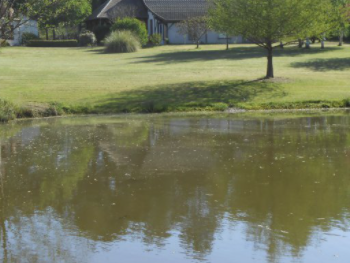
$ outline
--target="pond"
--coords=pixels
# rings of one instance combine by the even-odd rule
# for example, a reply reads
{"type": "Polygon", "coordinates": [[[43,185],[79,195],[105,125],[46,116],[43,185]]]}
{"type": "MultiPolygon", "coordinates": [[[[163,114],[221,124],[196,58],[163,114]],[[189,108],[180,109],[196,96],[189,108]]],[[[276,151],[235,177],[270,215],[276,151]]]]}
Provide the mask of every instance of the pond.
{"type": "Polygon", "coordinates": [[[0,262],[64,262],[181,263],[191,262],[232,263],[268,262],[347,263],[350,257],[350,112],[333,112],[308,114],[262,114],[255,116],[244,114],[177,115],[141,116],[136,115],[59,118],[15,122],[0,126],[1,155],[0,173],[0,262]]]}

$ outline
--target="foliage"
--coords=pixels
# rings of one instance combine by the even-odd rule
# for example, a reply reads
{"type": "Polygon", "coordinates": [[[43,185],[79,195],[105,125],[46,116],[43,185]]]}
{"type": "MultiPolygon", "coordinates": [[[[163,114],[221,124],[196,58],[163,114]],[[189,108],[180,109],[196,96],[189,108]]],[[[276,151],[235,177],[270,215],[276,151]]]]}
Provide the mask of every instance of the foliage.
{"type": "Polygon", "coordinates": [[[224,111],[228,109],[229,107],[229,105],[225,103],[219,102],[220,103],[215,103],[211,105],[213,109],[213,110],[218,111],[224,111]]]}
{"type": "Polygon", "coordinates": [[[7,101],[0,99],[0,122],[6,122],[10,120],[12,120],[16,118],[16,107],[11,103],[7,101]]]}
{"type": "Polygon", "coordinates": [[[93,31],[96,37],[98,43],[100,43],[110,34],[111,30],[110,26],[104,25],[99,25],[93,29],[93,31]]]}
{"type": "Polygon", "coordinates": [[[91,13],[91,4],[90,0],[0,0],[0,24],[2,39],[10,39],[14,30],[29,22],[29,18],[38,20],[40,26],[58,26],[59,24],[70,25],[75,25],[83,21],[87,15],[91,13]]]}
{"type": "Polygon", "coordinates": [[[112,31],[130,31],[138,37],[139,41],[142,45],[146,45],[148,41],[148,34],[146,26],[144,23],[135,18],[123,18],[125,19],[120,19],[115,22],[112,26],[112,31]]]}
{"type": "Polygon", "coordinates": [[[29,47],[77,47],[78,45],[78,41],[76,40],[36,40],[32,40],[27,43],[28,48],[29,47]]]}
{"type": "Polygon", "coordinates": [[[343,46],[343,39],[347,34],[346,30],[347,31],[349,30],[350,26],[350,9],[349,11],[350,4],[350,0],[331,0],[334,7],[335,19],[335,27],[333,31],[333,35],[335,30],[336,31],[339,38],[339,46],[343,46]]]}
{"type": "Polygon", "coordinates": [[[90,46],[95,46],[97,42],[95,35],[93,32],[89,31],[85,30],[87,31],[83,31],[79,36],[79,46],[85,46],[83,47],[90,46]]]}
{"type": "Polygon", "coordinates": [[[33,40],[37,40],[40,38],[37,35],[29,32],[24,32],[22,35],[22,43],[23,45],[27,45],[29,41],[33,40]]]}
{"type": "Polygon", "coordinates": [[[230,29],[238,35],[240,35],[259,46],[267,49],[268,67],[266,78],[274,78],[273,65],[273,49],[280,46],[281,42],[285,45],[296,41],[300,38],[322,34],[332,27],[334,20],[334,14],[332,5],[330,0],[321,0],[317,1],[311,0],[262,0],[258,1],[254,0],[214,0],[213,8],[210,11],[210,20],[212,25],[220,31],[225,28],[230,29]]]}
{"type": "Polygon", "coordinates": [[[11,45],[6,41],[8,40],[0,39],[0,47],[7,47],[11,45]]]}
{"type": "Polygon", "coordinates": [[[199,43],[201,38],[208,32],[209,28],[209,22],[208,18],[204,16],[199,16],[201,17],[195,17],[184,20],[177,25],[179,34],[186,36],[184,35],[186,35],[197,44],[197,48],[199,48],[199,43]]]}
{"type": "Polygon", "coordinates": [[[158,34],[154,34],[150,36],[149,39],[149,43],[154,46],[158,46],[161,45],[162,41],[162,35],[158,34]]]}
{"type": "MultiPolygon", "coordinates": [[[[46,8],[45,12],[40,14],[39,19],[39,23],[41,27],[56,27],[62,24],[68,26],[76,25],[84,21],[84,20],[91,12],[91,0],[60,0],[53,4],[46,8]]],[[[51,1],[49,0],[40,0],[43,1],[51,1]]]]}
{"type": "Polygon", "coordinates": [[[139,41],[137,37],[130,31],[116,31],[111,33],[111,35],[106,38],[105,43],[105,48],[106,52],[111,53],[125,53],[136,52],[140,47],[141,46],[139,41]]]}

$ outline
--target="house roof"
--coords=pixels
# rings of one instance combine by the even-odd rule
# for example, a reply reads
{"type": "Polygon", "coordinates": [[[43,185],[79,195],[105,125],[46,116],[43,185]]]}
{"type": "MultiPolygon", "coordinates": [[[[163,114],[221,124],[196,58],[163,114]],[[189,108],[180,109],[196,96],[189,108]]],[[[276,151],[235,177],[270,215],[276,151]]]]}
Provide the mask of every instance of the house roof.
{"type": "Polygon", "coordinates": [[[136,18],[148,18],[147,9],[143,1],[144,0],[108,0],[103,4],[93,11],[93,12],[87,19],[87,21],[91,20],[102,19],[110,19],[114,18],[116,12],[117,13],[117,9],[122,10],[123,8],[127,9],[130,8],[134,8],[136,18]]]}
{"type": "Polygon", "coordinates": [[[147,12],[149,10],[155,15],[161,19],[168,21],[181,21],[187,19],[191,17],[195,17],[202,16],[207,14],[209,4],[207,0],[109,0],[93,11],[92,15],[87,18],[87,20],[106,19],[112,19],[116,11],[125,8],[136,8],[136,18],[147,18],[148,16],[147,12]]]}
{"type": "Polygon", "coordinates": [[[193,17],[203,16],[207,14],[209,5],[207,0],[143,0],[150,11],[160,18],[166,21],[181,21],[193,17]]]}

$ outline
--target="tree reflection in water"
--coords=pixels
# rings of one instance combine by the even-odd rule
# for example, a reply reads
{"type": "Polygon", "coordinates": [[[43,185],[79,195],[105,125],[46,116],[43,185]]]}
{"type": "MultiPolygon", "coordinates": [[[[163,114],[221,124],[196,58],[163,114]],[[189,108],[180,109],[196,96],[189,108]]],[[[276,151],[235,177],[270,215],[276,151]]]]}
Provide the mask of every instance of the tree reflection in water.
{"type": "MultiPolygon", "coordinates": [[[[319,236],[337,229],[347,232],[349,228],[350,194],[348,170],[350,142],[349,137],[349,116],[345,114],[338,116],[310,117],[281,119],[271,118],[241,118],[233,116],[172,117],[112,118],[90,118],[54,119],[42,121],[26,122],[1,127],[1,212],[0,216],[2,249],[0,255],[5,263],[25,258],[32,262],[58,261],[73,262],[88,262],[90,255],[97,253],[99,246],[134,240],[163,249],[178,241],[188,259],[206,260],[211,256],[214,246],[221,246],[220,236],[232,231],[233,235],[245,242],[255,244],[255,250],[267,252],[267,262],[278,262],[281,257],[302,259],[306,249],[316,242],[323,242],[319,236]]],[[[216,258],[211,259],[216,262],[221,262],[216,258]]]]}

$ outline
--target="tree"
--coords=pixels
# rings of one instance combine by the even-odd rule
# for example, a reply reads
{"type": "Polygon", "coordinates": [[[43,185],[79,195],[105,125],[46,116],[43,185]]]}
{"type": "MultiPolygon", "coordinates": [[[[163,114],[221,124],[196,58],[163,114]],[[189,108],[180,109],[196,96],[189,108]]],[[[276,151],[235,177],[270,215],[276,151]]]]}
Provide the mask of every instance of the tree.
{"type": "Polygon", "coordinates": [[[55,6],[58,2],[58,0],[0,0],[0,35],[1,39],[5,41],[11,38],[14,31],[24,25],[28,22],[30,18],[39,18],[40,14],[44,13],[45,9],[50,6],[55,6]]]}
{"type": "MultiPolygon", "coordinates": [[[[237,34],[241,35],[246,39],[267,50],[267,71],[266,78],[274,78],[273,59],[273,51],[276,47],[280,47],[281,43],[285,45],[296,42],[300,39],[311,36],[315,32],[321,34],[325,32],[325,28],[328,28],[333,17],[333,10],[330,0],[230,0],[212,0],[214,1],[209,12],[212,21],[218,20],[222,21],[237,34]]],[[[217,25],[214,21],[212,25],[217,25]]]]}
{"type": "Polygon", "coordinates": [[[213,16],[209,18],[209,21],[210,27],[215,28],[217,31],[222,33],[226,35],[226,48],[228,51],[229,47],[229,36],[233,36],[235,33],[233,30],[232,26],[230,25],[230,21],[227,20],[227,17],[221,17],[221,19],[216,19],[216,17],[213,17],[213,16]]]}
{"type": "Polygon", "coordinates": [[[178,30],[179,34],[186,36],[186,35],[192,40],[196,43],[198,49],[199,47],[199,43],[201,38],[208,32],[209,28],[209,21],[207,17],[203,16],[198,16],[200,17],[194,17],[183,21],[178,24],[178,30]]]}
{"type": "Polygon", "coordinates": [[[35,19],[39,21],[40,25],[44,25],[57,26],[59,23],[64,22],[68,24],[75,24],[81,22],[91,11],[91,7],[90,0],[0,0],[0,31],[2,40],[7,40],[11,38],[14,30],[29,22],[29,19],[35,19]]]}
{"type": "Polygon", "coordinates": [[[348,11],[348,9],[350,5],[350,1],[348,0],[332,0],[336,16],[336,30],[338,31],[339,37],[339,46],[343,46],[343,42],[344,34],[347,28],[349,28],[350,18],[350,14],[348,11]]]}
{"type": "Polygon", "coordinates": [[[90,0],[59,0],[56,5],[52,5],[47,7],[44,13],[41,14],[39,21],[40,25],[44,27],[56,27],[61,24],[65,26],[70,26],[77,25],[83,21],[91,12],[91,5],[90,0]]]}

